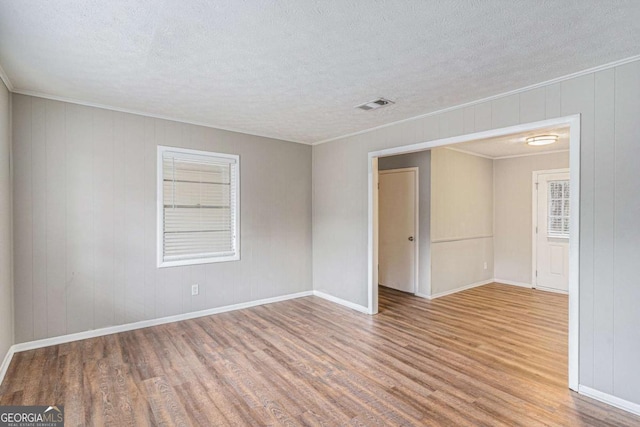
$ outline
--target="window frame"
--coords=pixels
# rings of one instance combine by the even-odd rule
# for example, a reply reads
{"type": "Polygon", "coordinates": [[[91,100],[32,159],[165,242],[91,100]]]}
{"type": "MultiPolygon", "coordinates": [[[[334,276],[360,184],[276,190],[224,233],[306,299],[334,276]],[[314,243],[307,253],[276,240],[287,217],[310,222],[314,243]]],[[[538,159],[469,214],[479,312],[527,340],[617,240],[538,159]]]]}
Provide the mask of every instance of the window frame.
{"type": "Polygon", "coordinates": [[[565,198],[565,188],[570,186],[570,179],[561,179],[559,180],[549,180],[547,184],[547,204],[546,208],[547,232],[547,237],[555,239],[569,239],[570,235],[570,225],[566,232],[557,232],[552,231],[551,222],[553,218],[560,219],[562,222],[562,228],[564,231],[564,223],[569,221],[571,206],[569,203],[569,214],[565,212],[564,202],[567,201],[570,203],[570,196],[565,198]],[[552,197],[551,185],[554,183],[562,183],[562,197],[558,199],[552,197]],[[561,215],[552,215],[552,200],[560,200],[562,204],[561,209],[561,215]]]}
{"type": "Polygon", "coordinates": [[[157,173],[156,177],[157,191],[156,197],[157,201],[156,207],[157,213],[157,268],[194,265],[233,261],[237,261],[241,259],[240,252],[240,229],[240,156],[238,155],[158,145],[157,150],[157,173]],[[197,160],[203,157],[211,159],[221,159],[234,160],[236,166],[232,169],[235,181],[235,214],[233,219],[234,223],[234,253],[230,255],[201,258],[188,258],[177,260],[164,261],[164,190],[163,185],[164,179],[163,160],[166,152],[176,153],[185,158],[189,158],[197,160]]]}

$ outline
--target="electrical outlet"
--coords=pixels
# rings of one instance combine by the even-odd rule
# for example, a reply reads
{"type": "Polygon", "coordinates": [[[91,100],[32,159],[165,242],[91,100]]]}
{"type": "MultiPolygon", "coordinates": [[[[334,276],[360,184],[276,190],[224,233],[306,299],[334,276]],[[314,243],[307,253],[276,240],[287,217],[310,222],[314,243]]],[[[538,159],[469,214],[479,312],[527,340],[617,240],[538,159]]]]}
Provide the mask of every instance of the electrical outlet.
{"type": "Polygon", "coordinates": [[[191,292],[192,296],[195,296],[199,294],[199,285],[197,284],[193,284],[191,287],[191,292]]]}
{"type": "Polygon", "coordinates": [[[488,267],[487,262],[484,262],[484,270],[487,270],[488,267]]]}

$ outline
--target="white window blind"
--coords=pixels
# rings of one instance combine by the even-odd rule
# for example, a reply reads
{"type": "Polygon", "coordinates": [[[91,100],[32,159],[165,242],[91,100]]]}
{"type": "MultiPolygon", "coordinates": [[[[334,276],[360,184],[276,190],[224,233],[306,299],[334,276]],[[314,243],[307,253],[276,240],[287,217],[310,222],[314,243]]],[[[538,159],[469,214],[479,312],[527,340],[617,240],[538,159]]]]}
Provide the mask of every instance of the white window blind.
{"type": "Polygon", "coordinates": [[[238,241],[239,199],[238,176],[239,160],[238,156],[227,155],[166,147],[159,147],[159,186],[158,190],[159,248],[158,263],[159,267],[225,261],[239,259],[238,241]]]}
{"type": "Polygon", "coordinates": [[[557,180],[548,182],[548,226],[547,228],[549,237],[556,237],[569,238],[570,197],[570,184],[569,180],[557,180]]]}

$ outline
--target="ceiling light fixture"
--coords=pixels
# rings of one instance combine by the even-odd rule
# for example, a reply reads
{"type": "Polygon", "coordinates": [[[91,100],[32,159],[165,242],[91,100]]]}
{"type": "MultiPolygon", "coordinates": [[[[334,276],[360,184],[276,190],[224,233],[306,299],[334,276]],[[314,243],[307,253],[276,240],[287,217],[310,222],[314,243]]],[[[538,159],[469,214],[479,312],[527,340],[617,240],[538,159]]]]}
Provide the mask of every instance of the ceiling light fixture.
{"type": "Polygon", "coordinates": [[[394,104],[394,102],[384,98],[378,98],[378,99],[362,104],[356,106],[355,108],[361,109],[367,111],[394,104]]]}
{"type": "Polygon", "coordinates": [[[535,146],[539,146],[552,144],[558,141],[558,136],[556,135],[542,135],[538,136],[530,137],[526,138],[526,142],[528,145],[535,146]]]}

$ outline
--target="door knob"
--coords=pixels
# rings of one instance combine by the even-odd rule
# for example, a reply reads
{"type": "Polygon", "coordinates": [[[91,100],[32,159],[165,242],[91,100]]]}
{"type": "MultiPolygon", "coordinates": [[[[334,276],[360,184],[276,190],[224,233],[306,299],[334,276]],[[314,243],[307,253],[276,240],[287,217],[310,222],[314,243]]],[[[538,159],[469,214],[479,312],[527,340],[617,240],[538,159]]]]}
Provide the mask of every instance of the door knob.
{"type": "Polygon", "coordinates": [[[409,236],[411,237],[408,237],[409,242],[410,241],[414,241],[414,237],[413,236],[409,236]]]}

